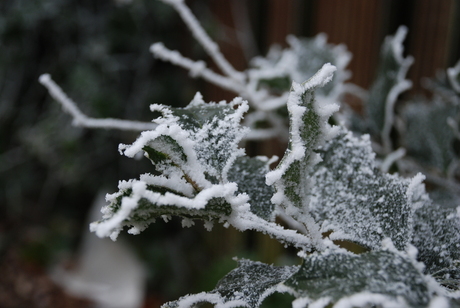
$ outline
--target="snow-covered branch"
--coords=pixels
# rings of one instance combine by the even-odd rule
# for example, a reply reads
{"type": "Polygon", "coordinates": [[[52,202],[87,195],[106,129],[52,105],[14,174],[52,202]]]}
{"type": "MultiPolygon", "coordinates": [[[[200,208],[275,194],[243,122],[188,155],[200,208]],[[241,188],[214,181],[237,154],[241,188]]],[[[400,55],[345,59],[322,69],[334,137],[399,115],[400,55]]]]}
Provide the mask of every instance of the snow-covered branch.
{"type": "Polygon", "coordinates": [[[244,74],[235,70],[231,64],[227,61],[220,51],[218,46],[208,35],[204,30],[188,7],[182,0],[161,0],[165,3],[170,5],[177,11],[192,33],[195,38],[203,47],[208,54],[213,60],[220,69],[228,76],[235,80],[242,81],[244,80],[244,74]]]}
{"type": "Polygon", "coordinates": [[[107,118],[102,119],[92,118],[85,115],[57,84],[54,82],[49,74],[44,74],[39,77],[39,82],[48,89],[49,93],[55,100],[61,104],[65,112],[69,113],[73,118],[73,123],[75,126],[79,126],[91,128],[98,128],[113,129],[137,131],[153,130],[157,126],[155,123],[151,123],[135,121],[107,118]]]}
{"type": "Polygon", "coordinates": [[[168,61],[189,71],[191,77],[201,77],[207,81],[216,85],[220,87],[237,93],[241,92],[242,88],[241,83],[236,83],[233,79],[221,75],[216,73],[209,69],[203,61],[194,61],[181,55],[178,51],[174,51],[167,48],[161,43],[156,43],[151,45],[150,50],[153,53],[155,57],[159,58],[164,61],[168,61]]]}

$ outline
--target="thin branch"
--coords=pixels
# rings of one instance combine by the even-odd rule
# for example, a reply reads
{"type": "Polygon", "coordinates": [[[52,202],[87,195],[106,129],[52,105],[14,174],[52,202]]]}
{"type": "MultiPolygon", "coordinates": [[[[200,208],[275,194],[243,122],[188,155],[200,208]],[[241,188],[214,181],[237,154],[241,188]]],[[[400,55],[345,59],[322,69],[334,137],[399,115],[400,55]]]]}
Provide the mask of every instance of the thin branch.
{"type": "Polygon", "coordinates": [[[403,148],[398,148],[398,149],[388,154],[383,161],[380,167],[380,169],[382,172],[387,173],[392,165],[397,161],[404,157],[406,153],[406,150],[403,148]]]}
{"type": "Polygon", "coordinates": [[[227,61],[220,51],[218,45],[212,40],[199,23],[197,19],[193,14],[189,8],[185,5],[183,0],[161,0],[165,3],[170,5],[177,11],[192,33],[195,38],[202,46],[208,54],[213,60],[216,64],[223,72],[225,74],[233,79],[238,81],[243,82],[244,78],[244,74],[234,69],[232,65],[227,61]]]}
{"type": "Polygon", "coordinates": [[[168,61],[189,71],[191,77],[201,77],[207,81],[216,85],[220,87],[234,92],[238,94],[242,92],[242,86],[240,83],[236,83],[231,77],[226,77],[216,73],[206,67],[206,64],[202,61],[194,61],[181,55],[178,51],[174,51],[167,48],[161,43],[156,43],[151,45],[150,50],[152,54],[156,57],[162,59],[160,60],[168,61]]]}
{"type": "Polygon", "coordinates": [[[69,113],[73,118],[73,125],[91,128],[117,129],[121,130],[142,131],[154,129],[157,125],[153,123],[134,121],[125,120],[108,118],[104,119],[91,118],[84,114],[77,106],[51,78],[50,74],[44,74],[39,77],[39,82],[48,89],[49,93],[55,100],[61,104],[65,112],[69,113]]]}
{"type": "Polygon", "coordinates": [[[243,0],[233,0],[231,3],[231,11],[234,22],[236,27],[235,32],[247,62],[248,62],[255,56],[259,54],[254,35],[254,32],[249,21],[250,19],[247,5],[248,3],[243,0]]]}

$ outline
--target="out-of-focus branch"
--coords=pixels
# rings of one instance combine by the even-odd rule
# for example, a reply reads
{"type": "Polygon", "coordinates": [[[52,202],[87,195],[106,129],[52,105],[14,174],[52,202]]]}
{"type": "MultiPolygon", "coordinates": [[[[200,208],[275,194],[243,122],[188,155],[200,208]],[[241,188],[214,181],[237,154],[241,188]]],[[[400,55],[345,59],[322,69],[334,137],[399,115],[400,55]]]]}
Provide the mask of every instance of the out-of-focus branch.
{"type": "Polygon", "coordinates": [[[165,3],[170,5],[177,11],[192,33],[195,38],[203,47],[208,54],[213,60],[216,64],[223,72],[225,74],[235,80],[243,81],[245,77],[244,74],[234,69],[232,65],[228,62],[220,51],[218,46],[209,36],[204,30],[196,18],[190,10],[187,5],[185,5],[183,0],[161,0],[165,3]]]}
{"type": "Polygon", "coordinates": [[[161,43],[156,43],[151,45],[150,50],[154,55],[156,57],[162,59],[160,60],[168,61],[189,71],[191,77],[201,77],[207,81],[220,87],[237,93],[241,92],[242,88],[241,84],[236,82],[231,78],[223,76],[214,72],[205,66],[207,65],[202,61],[194,61],[181,55],[178,51],[174,51],[167,48],[161,43]]]}
{"type": "Polygon", "coordinates": [[[55,100],[61,104],[65,112],[69,113],[73,118],[73,125],[91,128],[117,129],[121,130],[142,131],[154,129],[157,125],[153,123],[125,120],[108,118],[103,119],[91,118],[84,114],[77,106],[51,78],[50,74],[44,74],[39,77],[39,82],[48,89],[49,93],[55,100]]]}

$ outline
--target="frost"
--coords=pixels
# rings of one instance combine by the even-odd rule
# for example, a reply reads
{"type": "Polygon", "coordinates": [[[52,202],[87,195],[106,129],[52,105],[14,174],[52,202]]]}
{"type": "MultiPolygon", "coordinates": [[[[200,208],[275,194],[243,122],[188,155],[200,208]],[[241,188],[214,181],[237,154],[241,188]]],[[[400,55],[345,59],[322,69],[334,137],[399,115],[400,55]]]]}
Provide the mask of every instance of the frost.
{"type": "Polygon", "coordinates": [[[412,229],[413,195],[416,184],[396,176],[382,173],[375,167],[374,157],[368,136],[353,137],[351,133],[343,129],[337,137],[326,143],[321,150],[322,162],[315,166],[310,178],[314,185],[309,196],[311,214],[317,222],[321,224],[321,232],[333,231],[328,237],[335,240],[348,240],[372,249],[379,248],[383,239],[387,237],[391,238],[398,249],[404,249],[410,238],[412,229]]]}
{"type": "Polygon", "coordinates": [[[457,214],[457,209],[443,208],[431,202],[429,202],[415,212],[414,223],[414,234],[412,242],[417,248],[419,252],[418,259],[425,264],[425,272],[433,276],[438,282],[449,290],[458,290],[460,285],[460,218],[457,214]]]}
{"type": "Polygon", "coordinates": [[[265,175],[268,171],[268,164],[274,160],[244,157],[244,150],[237,145],[247,130],[239,125],[248,107],[247,103],[238,97],[229,104],[223,102],[205,104],[199,92],[187,107],[176,109],[159,105],[152,105],[150,110],[159,112],[163,115],[153,121],[158,124],[155,130],[142,132],[141,136],[131,145],[120,145],[120,152],[131,158],[142,152],[152,163],[155,174],[142,174],[138,180],[120,181],[118,192],[107,196],[107,201],[111,203],[103,209],[103,220],[91,224],[90,229],[101,237],[109,236],[115,240],[124,226],[130,226],[129,233],[138,234],[159,217],[181,216],[183,227],[193,226],[193,219],[201,219],[207,222],[204,227],[209,230],[213,221],[218,221],[226,226],[232,226],[242,231],[250,229],[268,234],[284,243],[303,249],[311,249],[311,238],[292,230],[287,230],[274,222],[274,205],[269,201],[274,189],[265,184],[265,175]]]}
{"type": "Polygon", "coordinates": [[[249,198],[249,202],[251,205],[251,212],[264,219],[270,221],[274,221],[274,206],[271,202],[270,199],[274,192],[273,188],[265,184],[265,176],[269,169],[269,164],[271,161],[266,160],[264,161],[258,158],[239,157],[235,162],[231,169],[229,171],[228,177],[229,181],[237,183],[239,191],[248,193],[249,198]]]}
{"type": "Polygon", "coordinates": [[[360,122],[349,121],[353,130],[371,135],[354,136],[344,128],[330,126],[330,118],[337,110],[340,96],[350,90],[362,92],[359,88],[345,83],[351,74],[345,69],[351,57],[345,47],[327,44],[325,35],[321,34],[312,39],[288,38],[289,47],[283,50],[274,46],[267,56],[254,58],[250,68],[242,72],[235,70],[201,26],[183,0],[162,0],[177,11],[221,73],[216,73],[202,61],[191,60],[159,43],[149,47],[155,57],[187,69],[192,77],[199,77],[241,96],[230,102],[206,103],[198,92],[186,108],[176,108],[155,104],[150,106],[151,111],[161,114],[152,124],[114,119],[94,119],[84,115],[47,74],[42,75],[39,80],[72,116],[75,124],[87,127],[115,128],[143,131],[131,145],[119,145],[121,155],[139,159],[143,156],[152,162],[151,170],[135,179],[119,182],[118,191],[105,197],[109,204],[102,209],[103,219],[90,225],[97,236],[115,238],[127,226],[129,234],[138,234],[159,218],[167,222],[178,215],[184,227],[192,227],[197,219],[204,220],[204,228],[210,231],[216,222],[242,231],[251,230],[267,234],[281,242],[299,249],[298,256],[304,259],[302,266],[274,266],[246,260],[239,260],[239,267],[224,277],[213,291],[186,296],[165,307],[192,307],[208,302],[217,307],[259,307],[267,296],[275,292],[294,294],[293,308],[348,307],[458,307],[460,300],[460,208],[458,202],[458,169],[460,165],[456,148],[460,139],[459,85],[460,62],[447,70],[447,79],[437,81],[433,104],[410,104],[402,110],[402,117],[395,117],[394,107],[399,95],[412,85],[405,77],[413,59],[403,57],[403,41],[408,30],[401,26],[395,35],[387,38],[382,48],[378,74],[368,96],[354,93],[366,102],[368,119],[360,122]],[[277,168],[270,171],[269,165],[275,161],[264,157],[249,158],[238,145],[246,135],[249,140],[286,136],[284,107],[287,103],[289,118],[289,146],[277,168]],[[426,178],[429,183],[444,186],[448,193],[440,192],[431,196],[447,195],[447,201],[431,200],[422,183],[425,178],[418,170],[428,171],[426,178]],[[386,173],[396,169],[403,174],[417,174],[410,180],[386,173]],[[376,151],[383,163],[377,166],[371,146],[371,136],[376,151]],[[389,138],[394,126],[398,129],[398,138],[389,138]],[[396,151],[392,143],[396,140],[402,142],[396,151]]]}
{"type": "Polygon", "coordinates": [[[388,153],[391,148],[389,136],[394,120],[393,118],[394,110],[394,105],[399,94],[410,88],[412,84],[409,80],[404,79],[410,66],[414,62],[412,57],[403,58],[403,41],[407,33],[407,28],[401,26],[393,37],[388,37],[385,41],[382,47],[380,64],[377,75],[378,76],[370,90],[369,99],[367,103],[369,119],[371,120],[370,125],[371,132],[375,134],[380,134],[384,146],[388,153]]]}
{"type": "Polygon", "coordinates": [[[455,150],[453,144],[456,137],[455,133],[449,125],[448,118],[460,119],[460,106],[454,104],[450,102],[436,98],[431,102],[426,102],[420,101],[409,104],[402,110],[402,118],[405,124],[404,129],[401,128],[402,142],[406,149],[408,154],[419,162],[423,166],[427,168],[436,168],[441,173],[447,173],[452,163],[456,158],[455,150]]]}
{"type": "Polygon", "coordinates": [[[207,302],[214,304],[216,308],[245,307],[254,308],[259,307],[265,298],[271,294],[278,291],[278,285],[287,279],[296,272],[300,268],[297,266],[274,266],[243,259],[238,261],[238,267],[229,273],[219,281],[215,289],[209,292],[185,296],[176,301],[165,304],[163,307],[174,308],[189,307],[195,304],[207,302]]]}
{"type": "Polygon", "coordinates": [[[336,99],[343,90],[343,83],[349,78],[350,73],[345,69],[351,59],[351,55],[346,49],[345,45],[333,45],[327,43],[327,36],[322,33],[311,39],[299,38],[291,35],[286,38],[290,48],[282,50],[277,49],[277,45],[272,47],[267,57],[257,57],[252,60],[252,67],[249,71],[250,83],[258,84],[273,91],[288,91],[292,81],[300,83],[306,80],[316,73],[326,63],[330,63],[337,68],[337,72],[331,82],[323,87],[318,89],[317,94],[320,100],[322,100],[327,97],[332,100],[336,99]]]}
{"type": "Polygon", "coordinates": [[[367,119],[362,119],[356,116],[351,116],[352,120],[350,125],[352,130],[370,133],[378,141],[383,145],[383,152],[387,154],[391,152],[392,148],[390,133],[395,121],[394,116],[394,106],[399,95],[403,92],[411,87],[411,82],[405,78],[408,70],[413,61],[412,57],[403,58],[403,41],[407,33],[407,28],[401,25],[395,35],[387,37],[381,49],[380,59],[376,77],[369,91],[366,107],[367,119]]]}
{"type": "Polygon", "coordinates": [[[458,93],[460,93],[460,61],[458,61],[456,65],[454,67],[447,69],[447,75],[449,80],[451,84],[453,89],[458,93]]]}
{"type": "Polygon", "coordinates": [[[146,174],[141,175],[139,180],[121,181],[119,185],[120,191],[107,197],[110,204],[103,210],[104,214],[102,221],[91,224],[91,229],[101,236],[110,236],[114,239],[123,226],[132,226],[131,233],[138,233],[157,218],[166,215],[178,215],[184,217],[183,226],[189,226],[193,223],[190,218],[201,218],[209,221],[232,213],[233,209],[243,206],[247,200],[247,194],[237,195],[237,184],[227,181],[227,173],[237,158],[244,155],[244,150],[238,148],[238,143],[246,131],[239,125],[248,104],[240,99],[235,99],[231,104],[219,103],[206,104],[198,93],[188,107],[181,109],[175,109],[158,105],[152,105],[150,110],[162,112],[162,116],[154,120],[158,125],[154,131],[144,131],[132,145],[120,145],[120,151],[130,158],[143,151],[146,157],[152,162],[154,171],[160,175],[146,174]]]}
{"type": "Polygon", "coordinates": [[[406,303],[413,307],[426,306],[431,296],[426,282],[423,275],[413,266],[412,262],[400,254],[389,251],[376,251],[356,255],[348,253],[313,254],[307,257],[298,272],[283,283],[292,290],[297,297],[306,297],[314,301],[324,298],[329,298],[337,304],[333,307],[349,307],[350,303],[360,306],[364,303],[380,304],[387,301],[406,303]]]}
{"type": "Polygon", "coordinates": [[[311,185],[307,175],[309,171],[320,159],[314,151],[327,139],[333,137],[334,131],[327,122],[332,113],[337,110],[338,106],[334,104],[325,108],[315,101],[314,90],[318,87],[324,86],[330,80],[335,69],[331,64],[325,64],[321,70],[303,84],[293,83],[291,92],[287,104],[290,115],[290,134],[289,147],[277,168],[266,175],[267,185],[273,185],[277,191],[271,201],[285,208],[287,214],[305,225],[316,245],[321,245],[319,230],[308,214],[308,200],[307,195],[311,185]],[[326,108],[327,112],[317,112],[326,108]]]}

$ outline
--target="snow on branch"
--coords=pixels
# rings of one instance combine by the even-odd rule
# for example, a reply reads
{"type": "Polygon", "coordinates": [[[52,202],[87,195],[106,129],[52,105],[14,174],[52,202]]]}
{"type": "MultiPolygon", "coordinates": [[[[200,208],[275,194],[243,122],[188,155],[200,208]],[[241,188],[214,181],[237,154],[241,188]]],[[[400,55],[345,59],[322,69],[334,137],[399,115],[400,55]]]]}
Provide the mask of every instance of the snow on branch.
{"type": "Polygon", "coordinates": [[[244,74],[235,70],[231,64],[227,61],[220,51],[218,45],[214,42],[213,42],[209,36],[204,30],[196,18],[190,10],[187,5],[185,5],[183,0],[161,0],[165,3],[170,5],[177,11],[192,33],[195,38],[203,47],[208,54],[222,71],[233,79],[235,80],[242,81],[244,80],[244,74]]]}
{"type": "Polygon", "coordinates": [[[109,118],[102,119],[92,118],[85,115],[57,84],[54,82],[49,74],[44,74],[39,77],[39,82],[48,89],[49,93],[56,101],[60,103],[65,111],[73,117],[73,125],[91,128],[117,129],[122,130],[140,131],[151,130],[155,128],[158,124],[153,123],[134,121],[109,118]]]}
{"type": "Polygon", "coordinates": [[[202,61],[194,61],[181,55],[178,51],[174,51],[167,48],[161,43],[156,43],[151,45],[150,50],[154,55],[156,57],[162,59],[160,60],[168,61],[189,71],[191,77],[202,77],[207,81],[225,89],[238,93],[241,91],[241,84],[237,83],[232,79],[228,77],[223,76],[214,72],[206,67],[206,64],[202,61]]]}

